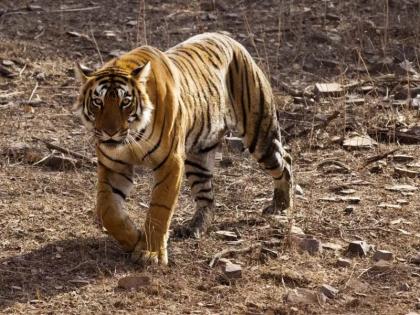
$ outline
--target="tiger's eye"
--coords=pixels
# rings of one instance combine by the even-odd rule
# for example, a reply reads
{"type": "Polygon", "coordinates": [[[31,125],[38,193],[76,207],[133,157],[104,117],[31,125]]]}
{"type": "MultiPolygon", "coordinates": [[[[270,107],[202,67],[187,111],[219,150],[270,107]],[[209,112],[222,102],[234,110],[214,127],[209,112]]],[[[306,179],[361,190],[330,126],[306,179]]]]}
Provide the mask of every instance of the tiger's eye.
{"type": "Polygon", "coordinates": [[[94,98],[96,99],[93,99],[92,104],[95,106],[100,108],[103,104],[102,105],[102,100],[98,98],[94,98]]]}
{"type": "Polygon", "coordinates": [[[122,108],[127,108],[131,103],[131,99],[127,98],[125,98],[121,103],[122,108]]]}

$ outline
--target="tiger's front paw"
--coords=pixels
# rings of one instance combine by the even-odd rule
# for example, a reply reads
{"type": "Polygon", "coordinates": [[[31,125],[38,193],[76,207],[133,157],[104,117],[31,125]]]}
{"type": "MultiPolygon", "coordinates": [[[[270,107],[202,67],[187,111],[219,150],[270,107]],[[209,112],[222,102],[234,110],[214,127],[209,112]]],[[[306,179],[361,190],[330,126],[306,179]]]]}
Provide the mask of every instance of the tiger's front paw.
{"type": "Polygon", "coordinates": [[[165,235],[161,236],[155,235],[144,236],[143,234],[131,254],[131,261],[144,265],[156,264],[167,265],[168,263],[168,258],[166,244],[166,239],[165,235]]]}

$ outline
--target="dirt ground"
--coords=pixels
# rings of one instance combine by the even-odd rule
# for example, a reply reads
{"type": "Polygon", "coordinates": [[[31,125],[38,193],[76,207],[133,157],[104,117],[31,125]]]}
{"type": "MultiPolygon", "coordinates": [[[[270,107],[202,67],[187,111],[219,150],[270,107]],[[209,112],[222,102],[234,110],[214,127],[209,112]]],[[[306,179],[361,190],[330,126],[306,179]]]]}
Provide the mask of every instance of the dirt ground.
{"type": "MultiPolygon", "coordinates": [[[[236,0],[228,1],[152,1],[2,0],[0,7],[0,313],[9,314],[375,314],[406,314],[420,310],[420,268],[415,257],[420,250],[420,208],[419,187],[420,112],[416,97],[420,81],[418,1],[403,0],[325,1],[236,0]],[[79,88],[72,70],[75,61],[94,67],[113,56],[145,43],[164,50],[196,33],[225,30],[247,47],[270,78],[279,100],[279,111],[287,145],[294,158],[295,181],[304,192],[296,195],[295,208],[286,225],[260,214],[271,198],[270,179],[248,155],[224,146],[215,176],[217,207],[212,232],[200,240],[171,239],[169,247],[170,263],[168,267],[138,266],[96,225],[94,212],[96,175],[94,166],[76,159],[74,165],[63,170],[41,160],[52,153],[39,138],[91,158],[95,155],[92,139],[71,109],[79,88]],[[210,268],[209,263],[215,253],[228,249],[239,249],[226,257],[243,268],[239,279],[225,277],[222,262],[210,268]],[[362,240],[373,246],[365,256],[351,258],[348,267],[337,267],[337,259],[347,257],[348,242],[362,240]],[[292,225],[323,244],[322,251],[309,252],[300,247],[292,225]],[[371,136],[377,143],[365,149],[344,147],[342,141],[356,134],[371,136]],[[347,88],[336,95],[316,94],[315,83],[336,82],[347,88]],[[144,276],[151,282],[130,290],[117,285],[126,276],[144,276]],[[215,234],[216,230],[228,230],[240,235],[241,242],[229,243],[215,234]],[[376,249],[393,252],[392,261],[378,264],[373,258],[376,249]],[[339,293],[327,298],[319,293],[323,284],[332,285],[339,293]],[[373,162],[368,159],[393,149],[397,151],[373,162]],[[393,191],[389,187],[404,184],[405,190],[393,191]],[[404,161],[396,154],[412,156],[404,161]]],[[[128,213],[140,227],[149,201],[151,172],[139,168],[136,177],[136,187],[127,202],[128,213]]],[[[172,224],[182,224],[193,212],[194,206],[185,184],[172,224]]]]}

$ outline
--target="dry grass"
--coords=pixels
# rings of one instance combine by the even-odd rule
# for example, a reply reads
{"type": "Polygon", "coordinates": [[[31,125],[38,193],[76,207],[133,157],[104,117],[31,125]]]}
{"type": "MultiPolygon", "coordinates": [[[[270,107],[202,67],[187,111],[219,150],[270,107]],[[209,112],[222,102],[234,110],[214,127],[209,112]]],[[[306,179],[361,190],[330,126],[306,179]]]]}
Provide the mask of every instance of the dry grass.
{"type": "MultiPolygon", "coordinates": [[[[407,196],[383,189],[386,185],[404,183],[420,186],[419,178],[399,178],[394,175],[392,158],[385,159],[382,173],[376,174],[362,167],[368,157],[397,147],[404,153],[418,157],[419,146],[382,143],[374,149],[363,151],[347,151],[331,140],[335,136],[345,136],[351,131],[362,132],[375,125],[399,127],[398,117],[403,116],[407,125],[418,124],[418,112],[408,108],[396,109],[383,99],[384,84],[376,80],[381,73],[399,72],[398,61],[403,57],[417,63],[418,23],[412,11],[417,7],[413,1],[402,1],[385,7],[383,1],[368,1],[363,7],[355,2],[331,1],[320,7],[311,1],[270,1],[226,3],[228,10],[209,11],[207,1],[154,2],[138,1],[131,3],[110,0],[102,3],[102,9],[77,12],[47,13],[32,11],[0,17],[0,59],[16,60],[13,68],[19,75],[13,79],[0,78],[0,149],[23,142],[47,151],[34,137],[50,140],[62,146],[91,157],[93,153],[90,137],[71,113],[71,106],[78,89],[70,70],[76,60],[93,65],[99,62],[98,52],[106,59],[109,52],[116,49],[128,50],[138,43],[148,43],[164,49],[197,32],[220,29],[228,30],[247,47],[271,75],[276,88],[279,79],[300,90],[316,82],[363,80],[376,83],[376,89],[365,97],[365,105],[348,107],[344,97],[321,100],[304,99],[299,105],[287,99],[281,109],[304,115],[294,121],[299,127],[314,126],[317,117],[339,110],[341,114],[324,129],[313,129],[304,137],[290,140],[288,144],[294,158],[296,180],[306,194],[296,200],[293,223],[323,242],[332,242],[344,246],[340,251],[325,250],[322,254],[314,256],[299,251],[283,239],[273,248],[280,256],[266,260],[257,249],[231,258],[243,266],[243,278],[234,283],[226,283],[220,267],[210,268],[208,263],[213,255],[229,246],[213,234],[201,240],[170,240],[170,267],[142,267],[132,264],[111,238],[99,231],[94,219],[95,170],[87,166],[64,172],[53,171],[2,154],[0,161],[0,313],[82,313],[203,314],[313,314],[404,314],[415,309],[419,295],[418,266],[409,263],[410,257],[420,250],[418,213],[420,206],[418,195],[407,196]],[[342,256],[348,240],[363,239],[379,248],[392,251],[396,258],[389,270],[380,273],[372,271],[372,256],[354,259],[351,268],[336,268],[337,257],[342,256]],[[295,305],[285,302],[285,295],[297,286],[316,290],[325,282],[340,289],[339,297],[324,304],[295,305]],[[353,188],[362,200],[351,215],[345,215],[346,202],[323,202],[320,197],[335,196],[343,188],[353,188]],[[147,274],[153,278],[153,285],[131,292],[117,288],[118,279],[130,274],[147,274]],[[349,166],[351,173],[346,174],[315,167],[327,159],[334,159],[349,166]],[[373,55],[394,57],[398,60],[378,70],[371,60],[373,55]],[[410,202],[399,210],[377,206],[382,202],[396,204],[399,198],[410,202]],[[96,43],[69,36],[66,31],[75,31],[94,37],[96,43]],[[29,99],[43,101],[37,106],[21,105],[29,99]],[[337,42],[323,35],[333,32],[342,38],[337,42]],[[114,30],[116,38],[105,37],[102,30],[114,30]],[[338,63],[335,67],[318,60],[332,60],[338,63]],[[135,27],[127,26],[126,21],[138,21],[135,27]],[[405,283],[410,288],[406,291],[401,288],[405,283]],[[110,8],[115,8],[115,15],[110,14],[110,8]],[[339,23],[333,15],[341,16],[339,23]]],[[[269,178],[249,156],[224,149],[224,156],[233,159],[233,166],[225,168],[218,165],[215,176],[217,215],[212,229],[237,229],[242,237],[244,247],[287,233],[259,214],[270,198],[269,178]]],[[[128,212],[139,226],[143,220],[150,191],[150,171],[139,169],[136,178],[137,185],[127,204],[128,212]]],[[[181,223],[190,216],[194,208],[188,189],[184,186],[173,224],[181,223]]],[[[46,10],[59,10],[59,6],[84,7],[81,1],[41,1],[40,5],[46,10]]],[[[24,1],[7,1],[0,5],[0,9],[25,8],[24,1]]],[[[395,85],[388,85],[389,95],[396,91],[395,85]]]]}

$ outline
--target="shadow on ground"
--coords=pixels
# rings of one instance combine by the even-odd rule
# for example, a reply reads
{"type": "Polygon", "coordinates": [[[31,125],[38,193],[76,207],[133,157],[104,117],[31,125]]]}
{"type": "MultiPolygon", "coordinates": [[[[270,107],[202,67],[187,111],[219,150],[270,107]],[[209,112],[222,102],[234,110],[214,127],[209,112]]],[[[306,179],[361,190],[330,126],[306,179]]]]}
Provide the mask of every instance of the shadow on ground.
{"type": "Polygon", "coordinates": [[[0,311],[17,302],[35,302],[43,298],[72,291],[103,278],[112,276],[116,273],[122,273],[132,271],[140,267],[130,263],[127,255],[114,243],[107,237],[101,238],[77,238],[69,240],[63,240],[48,244],[40,249],[24,254],[15,256],[0,260],[0,311]]]}

